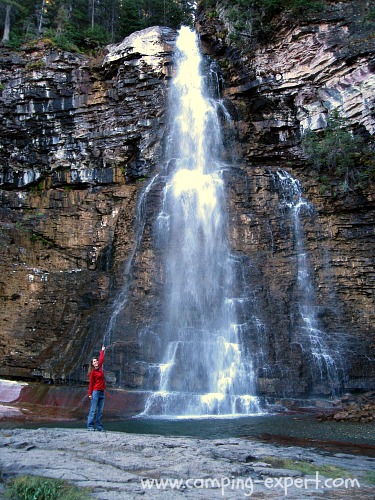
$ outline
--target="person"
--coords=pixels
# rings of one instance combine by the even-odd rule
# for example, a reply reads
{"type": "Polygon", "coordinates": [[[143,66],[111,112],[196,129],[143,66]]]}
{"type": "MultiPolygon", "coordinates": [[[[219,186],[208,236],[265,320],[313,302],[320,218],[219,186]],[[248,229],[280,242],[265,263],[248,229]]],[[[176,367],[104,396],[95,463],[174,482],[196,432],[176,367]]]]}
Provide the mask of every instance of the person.
{"type": "Polygon", "coordinates": [[[91,401],[90,409],[87,421],[87,429],[91,431],[95,431],[95,422],[97,431],[103,431],[102,416],[105,396],[104,395],[104,391],[106,386],[104,372],[102,367],[104,360],[104,354],[105,348],[103,344],[100,354],[99,359],[95,357],[91,360],[89,371],[89,382],[88,395],[91,401]]]}

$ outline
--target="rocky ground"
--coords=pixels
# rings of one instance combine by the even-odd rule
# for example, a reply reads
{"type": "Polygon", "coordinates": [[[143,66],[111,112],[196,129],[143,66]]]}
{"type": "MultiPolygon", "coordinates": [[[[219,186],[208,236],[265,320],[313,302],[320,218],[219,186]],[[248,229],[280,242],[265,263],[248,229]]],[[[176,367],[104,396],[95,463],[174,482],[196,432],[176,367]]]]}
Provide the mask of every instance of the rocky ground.
{"type": "Polygon", "coordinates": [[[366,499],[375,497],[375,458],[292,446],[283,447],[244,439],[203,440],[184,437],[173,437],[142,435],[113,432],[91,432],[81,429],[30,429],[0,430],[2,490],[0,497],[5,491],[4,483],[15,476],[29,474],[65,479],[79,486],[92,488],[92,498],[103,500],[117,500],[143,498],[147,499],[160,498],[211,499],[222,498],[233,499],[250,497],[258,499],[304,498],[313,499],[366,499]],[[335,480],[321,467],[335,466],[335,480]],[[311,469],[300,470],[309,465],[311,469]]]}
{"type": "Polygon", "coordinates": [[[319,421],[320,420],[349,421],[358,422],[371,422],[375,420],[375,390],[356,397],[348,395],[344,396],[338,403],[338,407],[336,410],[327,412],[318,416],[319,421]]]}

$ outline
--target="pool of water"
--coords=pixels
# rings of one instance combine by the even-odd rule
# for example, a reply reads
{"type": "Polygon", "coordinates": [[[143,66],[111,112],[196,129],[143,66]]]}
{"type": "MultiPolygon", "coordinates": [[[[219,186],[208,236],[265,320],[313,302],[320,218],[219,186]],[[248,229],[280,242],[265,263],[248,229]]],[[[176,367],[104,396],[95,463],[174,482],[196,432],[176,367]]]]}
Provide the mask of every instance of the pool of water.
{"type": "Polygon", "coordinates": [[[313,417],[303,415],[299,416],[273,415],[263,415],[250,417],[230,418],[164,419],[154,419],[135,418],[122,422],[112,422],[107,424],[106,429],[126,432],[183,436],[189,436],[204,439],[212,439],[236,437],[260,437],[268,435],[331,441],[335,440],[339,441],[375,445],[375,424],[366,424],[327,422],[319,422],[313,417]]]}
{"type": "MultiPolygon", "coordinates": [[[[362,450],[369,449],[375,456],[375,423],[366,423],[319,421],[312,415],[259,415],[258,416],[233,418],[178,418],[174,419],[164,418],[142,418],[138,417],[106,422],[104,417],[106,431],[113,431],[143,434],[154,434],[170,436],[188,436],[203,439],[218,439],[242,437],[283,444],[312,445],[320,446],[329,445],[344,448],[350,445],[362,450]]],[[[48,422],[17,425],[17,423],[0,423],[0,427],[20,427],[27,428],[54,427],[85,428],[85,420],[72,422],[48,422]]]]}

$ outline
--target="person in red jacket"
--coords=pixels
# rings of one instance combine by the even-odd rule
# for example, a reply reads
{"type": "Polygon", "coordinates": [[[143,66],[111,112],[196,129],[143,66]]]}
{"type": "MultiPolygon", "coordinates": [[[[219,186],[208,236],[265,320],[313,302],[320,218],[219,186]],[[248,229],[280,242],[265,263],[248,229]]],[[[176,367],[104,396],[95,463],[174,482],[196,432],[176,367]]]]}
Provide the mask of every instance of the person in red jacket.
{"type": "Polygon", "coordinates": [[[102,367],[104,360],[104,354],[105,348],[103,344],[100,354],[99,359],[95,358],[92,359],[89,371],[89,384],[88,395],[91,401],[90,409],[87,421],[87,429],[91,431],[95,431],[95,419],[96,421],[96,427],[98,431],[103,431],[102,418],[104,403],[104,390],[106,386],[104,374],[102,367]]]}

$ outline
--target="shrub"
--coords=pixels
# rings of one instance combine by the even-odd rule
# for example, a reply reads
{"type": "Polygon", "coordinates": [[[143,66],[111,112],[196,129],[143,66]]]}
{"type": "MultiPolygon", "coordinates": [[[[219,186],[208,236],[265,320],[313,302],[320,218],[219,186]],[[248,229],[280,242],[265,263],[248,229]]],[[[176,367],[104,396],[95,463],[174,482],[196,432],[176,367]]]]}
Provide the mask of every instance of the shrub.
{"type": "Polygon", "coordinates": [[[44,69],[46,66],[46,64],[44,60],[41,59],[37,61],[31,61],[26,64],[25,68],[30,71],[39,70],[44,69]]]}
{"type": "Polygon", "coordinates": [[[327,181],[328,177],[339,182],[340,186],[340,191],[344,193],[354,188],[363,187],[375,178],[375,163],[371,149],[371,145],[361,136],[353,134],[344,128],[345,124],[343,120],[336,111],[328,120],[327,128],[323,131],[318,133],[309,130],[302,136],[302,148],[309,161],[317,170],[320,175],[317,179],[327,186],[327,181]]]}

